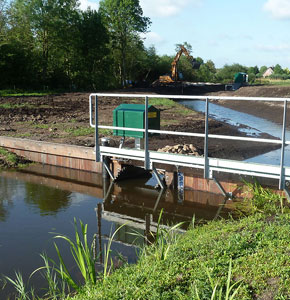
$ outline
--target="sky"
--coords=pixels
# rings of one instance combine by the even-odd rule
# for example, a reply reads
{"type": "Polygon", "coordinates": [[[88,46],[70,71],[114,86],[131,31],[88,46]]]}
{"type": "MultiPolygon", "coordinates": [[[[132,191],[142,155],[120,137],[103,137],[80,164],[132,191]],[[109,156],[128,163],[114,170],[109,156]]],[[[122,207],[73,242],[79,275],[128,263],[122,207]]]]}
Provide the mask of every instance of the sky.
{"type": "MultiPolygon", "coordinates": [[[[175,55],[175,45],[186,42],[192,45],[192,56],[201,57],[206,61],[210,59],[215,63],[216,67],[221,67],[226,64],[239,63],[246,66],[273,66],[279,63],[283,68],[290,67],[290,0],[241,0],[237,1],[221,0],[139,0],[145,16],[150,18],[152,23],[147,34],[142,35],[146,48],[154,44],[158,55],[175,55]]],[[[99,0],[81,0],[81,9],[85,9],[89,6],[93,9],[98,9],[99,0]]]]}

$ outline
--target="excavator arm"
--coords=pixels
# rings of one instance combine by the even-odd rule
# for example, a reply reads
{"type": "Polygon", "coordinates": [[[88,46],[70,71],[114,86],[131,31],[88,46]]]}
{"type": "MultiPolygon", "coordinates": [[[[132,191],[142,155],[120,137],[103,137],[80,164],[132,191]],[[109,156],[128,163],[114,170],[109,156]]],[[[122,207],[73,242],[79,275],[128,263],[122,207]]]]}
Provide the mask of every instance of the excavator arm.
{"type": "Polygon", "coordinates": [[[179,61],[182,54],[185,54],[187,58],[188,58],[192,65],[193,69],[197,69],[200,67],[200,63],[199,63],[191,56],[186,48],[182,45],[181,44],[180,48],[171,64],[171,77],[167,75],[161,76],[159,77],[159,81],[162,82],[173,82],[178,80],[178,73],[177,66],[179,61]]]}
{"type": "Polygon", "coordinates": [[[191,63],[193,68],[197,70],[200,66],[200,64],[191,56],[186,48],[182,45],[181,44],[180,49],[177,53],[172,63],[171,64],[171,77],[173,81],[177,81],[178,79],[177,65],[180,58],[183,53],[184,53],[191,63]]]}

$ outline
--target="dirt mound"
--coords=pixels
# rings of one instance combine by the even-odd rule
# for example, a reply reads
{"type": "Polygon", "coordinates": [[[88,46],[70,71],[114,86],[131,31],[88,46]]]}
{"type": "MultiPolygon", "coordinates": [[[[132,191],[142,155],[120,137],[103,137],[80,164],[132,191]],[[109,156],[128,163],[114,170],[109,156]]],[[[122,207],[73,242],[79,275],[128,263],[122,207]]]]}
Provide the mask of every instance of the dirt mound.
{"type": "Polygon", "coordinates": [[[287,97],[285,98],[290,97],[290,86],[264,86],[261,85],[257,86],[250,86],[242,87],[239,89],[235,91],[222,91],[214,93],[214,95],[225,96],[232,96],[236,97],[240,96],[251,97],[283,97],[281,98],[287,97]]]}

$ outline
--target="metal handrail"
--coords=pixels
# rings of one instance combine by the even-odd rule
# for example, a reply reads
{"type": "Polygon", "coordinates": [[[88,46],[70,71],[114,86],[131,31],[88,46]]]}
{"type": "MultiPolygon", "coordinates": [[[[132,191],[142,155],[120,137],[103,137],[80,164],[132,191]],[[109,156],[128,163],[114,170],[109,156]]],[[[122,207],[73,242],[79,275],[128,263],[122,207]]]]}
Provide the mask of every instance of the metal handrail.
{"type": "Polygon", "coordinates": [[[281,150],[280,168],[279,185],[279,189],[285,189],[285,164],[284,160],[285,152],[285,146],[290,145],[290,141],[287,141],[285,136],[286,130],[287,104],[290,99],[286,98],[260,97],[234,97],[212,96],[196,96],[174,95],[161,95],[139,94],[124,94],[102,93],[92,93],[89,97],[90,126],[95,128],[96,152],[96,161],[100,161],[100,149],[98,141],[98,128],[125,130],[145,133],[144,166],[147,170],[151,165],[148,144],[148,133],[155,133],[173,135],[199,137],[204,138],[204,178],[210,178],[210,172],[208,154],[208,138],[217,139],[232,140],[247,141],[265,143],[278,144],[282,145],[281,150]],[[209,100],[255,101],[280,102],[284,103],[283,123],[282,134],[282,139],[270,139],[260,138],[242,137],[223,135],[214,135],[208,133],[209,105],[209,100]],[[204,134],[198,133],[178,132],[159,130],[148,129],[148,104],[149,98],[164,98],[184,100],[205,100],[205,130],[204,134]],[[109,97],[132,98],[145,98],[145,129],[141,129],[115,126],[109,126],[101,125],[95,126],[98,122],[98,97],[109,97]],[[95,125],[93,121],[93,103],[92,98],[95,97],[95,125]]]}

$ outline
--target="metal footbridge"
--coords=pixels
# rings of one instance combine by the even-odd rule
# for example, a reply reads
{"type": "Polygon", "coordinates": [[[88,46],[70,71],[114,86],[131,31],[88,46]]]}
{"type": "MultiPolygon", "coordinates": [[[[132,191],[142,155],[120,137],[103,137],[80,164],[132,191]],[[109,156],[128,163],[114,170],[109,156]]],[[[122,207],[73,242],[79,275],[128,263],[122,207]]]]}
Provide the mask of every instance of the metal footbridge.
{"type": "MultiPolygon", "coordinates": [[[[158,163],[184,167],[202,169],[204,178],[214,180],[214,176],[215,172],[222,172],[257,177],[275,179],[279,181],[279,189],[284,190],[289,195],[288,189],[290,178],[290,162],[285,162],[285,148],[290,145],[290,140],[286,140],[286,127],[287,105],[290,101],[290,98],[246,97],[228,97],[206,96],[165,95],[129,94],[116,94],[94,93],[89,96],[90,126],[95,128],[95,158],[97,162],[101,161],[104,162],[104,157],[113,157],[119,159],[126,159],[143,161],[145,169],[152,170],[156,173],[155,165],[158,163]],[[281,139],[271,139],[209,134],[208,130],[209,118],[209,102],[212,100],[241,101],[259,101],[283,103],[284,108],[283,113],[283,123],[281,131],[281,139]],[[184,100],[203,100],[205,104],[205,128],[204,133],[195,133],[158,130],[148,129],[148,110],[149,100],[153,98],[162,98],[184,100]],[[209,139],[217,139],[237,141],[253,142],[273,144],[281,145],[280,165],[264,164],[208,157],[208,143],[209,139]],[[100,125],[98,115],[99,108],[98,99],[101,97],[139,98],[144,99],[145,108],[144,129],[131,128],[125,127],[100,125]],[[153,151],[149,150],[148,143],[151,133],[182,136],[198,137],[204,139],[204,157],[198,157],[187,155],[173,154],[153,151]],[[144,132],[144,150],[133,149],[117,148],[99,145],[99,129],[123,130],[140,132],[144,132]]],[[[113,178],[107,165],[104,165],[112,178],[113,178]]]]}

